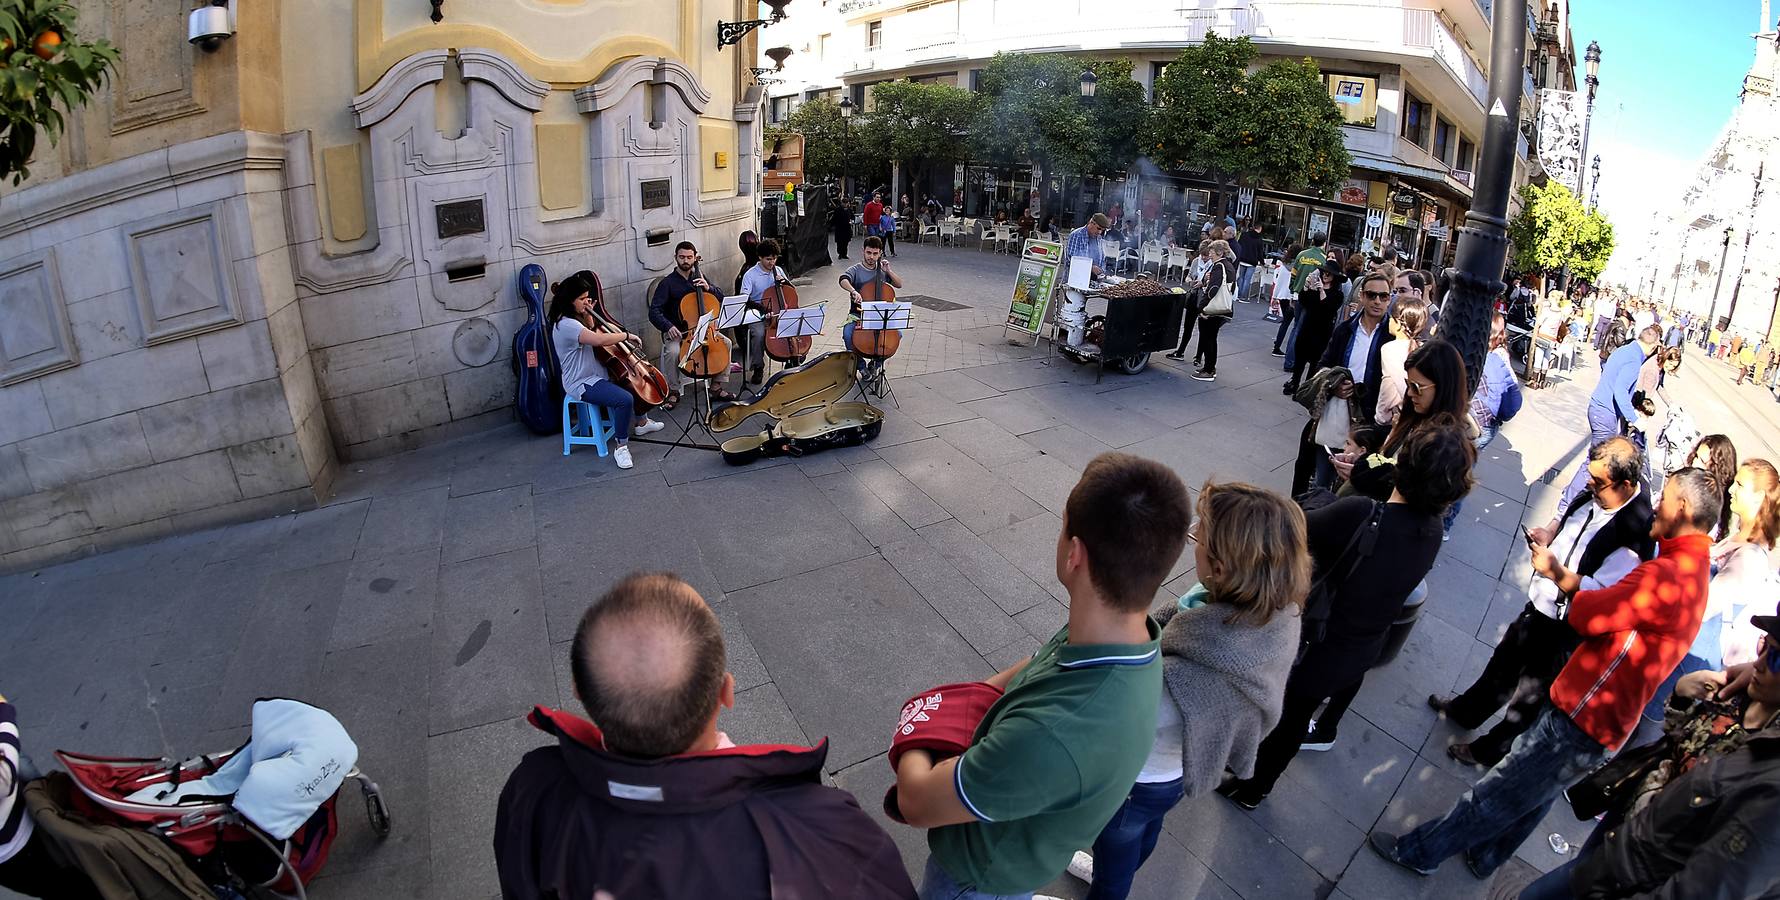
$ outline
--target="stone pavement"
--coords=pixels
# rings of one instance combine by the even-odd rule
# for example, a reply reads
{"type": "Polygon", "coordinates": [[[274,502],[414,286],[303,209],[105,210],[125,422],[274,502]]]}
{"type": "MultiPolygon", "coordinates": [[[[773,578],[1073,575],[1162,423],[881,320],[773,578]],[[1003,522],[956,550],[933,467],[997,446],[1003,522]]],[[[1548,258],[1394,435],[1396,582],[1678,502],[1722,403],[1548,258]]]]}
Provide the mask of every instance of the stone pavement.
{"type": "MultiPolygon", "coordinates": [[[[581,612],[613,580],[635,569],[674,569],[708,597],[725,627],[739,696],[721,724],[738,742],[829,740],[828,774],[875,814],[890,775],[881,752],[902,699],[937,682],[985,676],[1034,650],[1067,616],[1051,559],[1063,503],[1083,464],[1113,447],[1166,461],[1194,488],[1213,476],[1286,489],[1303,413],[1278,392],[1283,379],[1260,308],[1245,305],[1224,333],[1220,380],[1201,384],[1164,359],[1140,376],[1105,376],[1006,340],[1000,327],[1015,262],[977,249],[906,246],[895,263],[915,293],[965,305],[949,312],[925,311],[892,366],[894,395],[881,436],[869,445],[732,469],[711,453],[636,444],[637,468],[622,473],[587,449],[563,458],[558,441],[508,427],[400,456],[344,465],[337,495],[319,509],[162,541],[0,580],[0,690],[19,703],[27,745],[46,766],[55,747],[118,755],[181,755],[233,746],[243,739],[253,697],[296,696],[334,711],[361,745],[361,766],[383,784],[395,815],[395,833],[378,844],[348,795],[340,841],[313,898],[485,898],[499,895],[489,847],[497,792],[517,757],[544,741],[522,718],[533,703],[572,706],[566,644],[581,612]]],[[[1455,736],[1422,702],[1473,677],[1519,607],[1527,565],[1517,526],[1550,514],[1549,473],[1579,450],[1590,366],[1579,381],[1536,394],[1478,466],[1478,486],[1431,576],[1429,605],[1400,659],[1371,676],[1331,753],[1304,753],[1261,809],[1247,814],[1215,795],[1179,806],[1138,884],[1139,897],[1483,897],[1488,889],[1453,861],[1425,881],[1385,865],[1361,844],[1373,827],[1401,830],[1444,811],[1478,773],[1449,762],[1442,750],[1455,736]]],[[[1556,811],[1504,877],[1521,879],[1560,862],[1545,836],[1560,830],[1578,845],[1587,831],[1556,811]]],[[[926,854],[922,834],[886,823],[917,874],[926,854]]],[[[1157,600],[1167,603],[1195,581],[1187,553],[1157,600]]],[[[806,302],[842,296],[827,268],[802,292],[806,302]]],[[[1079,897],[1083,886],[1063,876],[1052,892],[1079,897]]]]}

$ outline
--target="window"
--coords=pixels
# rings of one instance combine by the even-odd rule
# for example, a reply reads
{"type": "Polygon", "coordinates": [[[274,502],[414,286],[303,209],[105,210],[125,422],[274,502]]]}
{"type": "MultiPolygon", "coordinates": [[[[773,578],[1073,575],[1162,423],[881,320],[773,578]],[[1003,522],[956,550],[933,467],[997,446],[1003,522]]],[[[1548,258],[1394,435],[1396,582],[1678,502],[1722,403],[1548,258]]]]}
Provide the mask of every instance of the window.
{"type": "Polygon", "coordinates": [[[1326,74],[1324,77],[1331,97],[1342,112],[1345,125],[1367,128],[1376,128],[1378,91],[1377,79],[1370,76],[1335,74],[1326,74]]]}
{"type": "Polygon", "coordinates": [[[773,123],[782,123],[795,111],[796,105],[794,96],[771,97],[769,109],[769,121],[773,123]]]}
{"type": "Polygon", "coordinates": [[[1454,131],[1453,126],[1442,118],[1437,118],[1434,130],[1434,142],[1431,153],[1442,162],[1451,165],[1454,146],[1454,131]]]}
{"type": "Polygon", "coordinates": [[[968,85],[969,89],[973,92],[980,92],[982,79],[985,70],[980,68],[969,70],[968,85]]]}
{"type": "Polygon", "coordinates": [[[1153,105],[1161,105],[1157,88],[1164,78],[1168,63],[1158,62],[1151,62],[1150,99],[1153,105]]]}
{"type": "Polygon", "coordinates": [[[1420,100],[1406,91],[1405,95],[1402,135],[1416,145],[1425,149],[1430,145],[1429,135],[1433,113],[1430,104],[1420,100]]]}
{"type": "Polygon", "coordinates": [[[819,35],[818,42],[818,60],[826,60],[829,42],[832,36],[831,32],[819,35]]]}
{"type": "Polygon", "coordinates": [[[866,49],[871,50],[876,50],[881,48],[882,44],[882,20],[875,20],[867,23],[866,44],[866,49]]]}
{"type": "Polygon", "coordinates": [[[825,100],[828,102],[838,104],[841,98],[841,88],[831,88],[822,90],[812,90],[806,93],[806,101],[821,100],[825,100]]]}
{"type": "Polygon", "coordinates": [[[1453,164],[1454,169],[1470,172],[1474,170],[1474,165],[1476,153],[1475,145],[1468,138],[1461,136],[1458,143],[1457,156],[1453,164]]]}
{"type": "Polygon", "coordinates": [[[872,113],[875,109],[875,89],[878,84],[874,83],[854,87],[854,100],[860,113],[872,113]]]}

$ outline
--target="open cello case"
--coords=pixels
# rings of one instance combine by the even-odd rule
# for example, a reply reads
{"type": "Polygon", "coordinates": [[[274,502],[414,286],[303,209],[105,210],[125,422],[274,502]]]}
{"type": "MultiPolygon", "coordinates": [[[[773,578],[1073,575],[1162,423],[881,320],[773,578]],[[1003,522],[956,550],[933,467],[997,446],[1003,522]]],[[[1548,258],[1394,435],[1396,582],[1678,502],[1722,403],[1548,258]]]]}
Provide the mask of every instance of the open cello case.
{"type": "Polygon", "coordinates": [[[752,401],[720,404],[711,411],[709,426],[714,433],[731,431],[756,414],[765,414],[774,421],[764,431],[723,441],[720,450],[730,465],[744,465],[762,458],[789,455],[794,457],[837,447],[852,446],[874,439],[881,431],[884,411],[865,402],[842,402],[856,386],[853,375],[857,362],[851,352],[832,352],[816,357],[800,367],[783,370],[770,378],[752,401]]]}

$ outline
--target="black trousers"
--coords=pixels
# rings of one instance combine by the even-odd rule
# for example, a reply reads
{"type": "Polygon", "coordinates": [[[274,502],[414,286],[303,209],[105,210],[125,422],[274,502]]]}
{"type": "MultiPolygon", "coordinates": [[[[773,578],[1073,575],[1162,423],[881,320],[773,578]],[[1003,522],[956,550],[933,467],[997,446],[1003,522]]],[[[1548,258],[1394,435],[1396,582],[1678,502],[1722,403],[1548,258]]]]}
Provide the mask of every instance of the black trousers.
{"type": "Polygon", "coordinates": [[[1273,344],[1273,350],[1284,350],[1284,342],[1288,336],[1296,315],[1297,305],[1293,299],[1286,299],[1281,301],[1281,314],[1282,318],[1279,324],[1273,344]]]}
{"type": "Polygon", "coordinates": [[[1478,680],[1453,699],[1447,714],[1454,724],[1469,729],[1478,727],[1506,703],[1510,706],[1501,722],[1471,742],[1474,757],[1489,766],[1505,756],[1514,739],[1531,727],[1550,690],[1551,684],[1580,640],[1566,623],[1549,618],[1528,603],[1514,622],[1510,624],[1478,680]]]}
{"type": "Polygon", "coordinates": [[[833,230],[833,235],[837,249],[837,255],[843,258],[847,256],[848,248],[851,236],[851,228],[842,229],[837,228],[833,230]]]}
{"type": "Polygon", "coordinates": [[[1365,674],[1364,666],[1344,678],[1329,678],[1296,670],[1287,683],[1281,718],[1278,724],[1262,742],[1258,751],[1254,776],[1246,782],[1264,794],[1269,792],[1300,750],[1305,740],[1310,721],[1324,701],[1340,699],[1341,706],[1335,710],[1337,719],[1357,692],[1365,674]]]}
{"type": "Polygon", "coordinates": [[[1196,358],[1201,358],[1203,371],[1209,374],[1215,374],[1218,354],[1218,332],[1230,318],[1220,316],[1203,318],[1200,323],[1200,338],[1196,358]]]}
{"type": "Polygon", "coordinates": [[[1191,341],[1201,308],[1202,293],[1196,290],[1191,292],[1184,303],[1183,322],[1183,328],[1179,343],[1175,351],[1176,355],[1184,355],[1191,341]]]}

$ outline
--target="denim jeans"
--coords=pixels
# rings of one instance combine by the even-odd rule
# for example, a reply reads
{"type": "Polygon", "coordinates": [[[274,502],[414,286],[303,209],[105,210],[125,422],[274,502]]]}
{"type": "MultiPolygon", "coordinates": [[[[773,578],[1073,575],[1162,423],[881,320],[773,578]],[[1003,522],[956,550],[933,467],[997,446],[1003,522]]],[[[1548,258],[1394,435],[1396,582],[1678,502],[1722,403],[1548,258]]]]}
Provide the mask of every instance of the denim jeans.
{"type": "MultiPolygon", "coordinates": [[[[1602,443],[1625,432],[1624,424],[1616,410],[1591,403],[1587,409],[1587,418],[1590,429],[1589,452],[1602,443]]],[[[1566,509],[1571,501],[1587,487],[1589,454],[1585,452],[1573,477],[1561,494],[1557,510],[1566,509]]]]}
{"type": "Polygon", "coordinates": [[[1252,279],[1256,270],[1256,265],[1239,263],[1237,276],[1238,282],[1238,299],[1245,302],[1250,301],[1249,292],[1252,279]]]}
{"type": "Polygon", "coordinates": [[[1464,852],[1475,872],[1486,877],[1502,865],[1533,832],[1563,791],[1599,765],[1609,751],[1555,708],[1547,704],[1530,731],[1516,739],[1509,754],[1458,800],[1453,809],[1440,819],[1425,824],[1402,836],[1396,844],[1399,857],[1415,868],[1432,869],[1446,858],[1464,852]]]}
{"type": "Polygon", "coordinates": [[[1295,300],[1294,305],[1296,312],[1289,318],[1290,328],[1286,336],[1286,342],[1283,346],[1285,357],[1283,370],[1289,372],[1295,371],[1297,362],[1296,347],[1299,335],[1307,317],[1306,312],[1306,304],[1300,300],[1295,300]]]}
{"type": "Polygon", "coordinates": [[[1135,783],[1127,799],[1107,824],[1093,845],[1094,877],[1086,896],[1087,900],[1122,900],[1128,895],[1136,873],[1154,850],[1162,830],[1164,817],[1184,796],[1184,780],[1158,783],[1135,783]]]}
{"type": "Polygon", "coordinates": [[[583,387],[581,400],[592,405],[606,408],[614,423],[615,444],[622,445],[627,443],[630,436],[635,399],[630,393],[608,378],[583,387]]]}
{"type": "Polygon", "coordinates": [[[919,900],[1030,900],[1033,896],[1032,892],[1016,894],[989,894],[959,884],[931,855],[928,860],[918,893],[919,900]]]}

